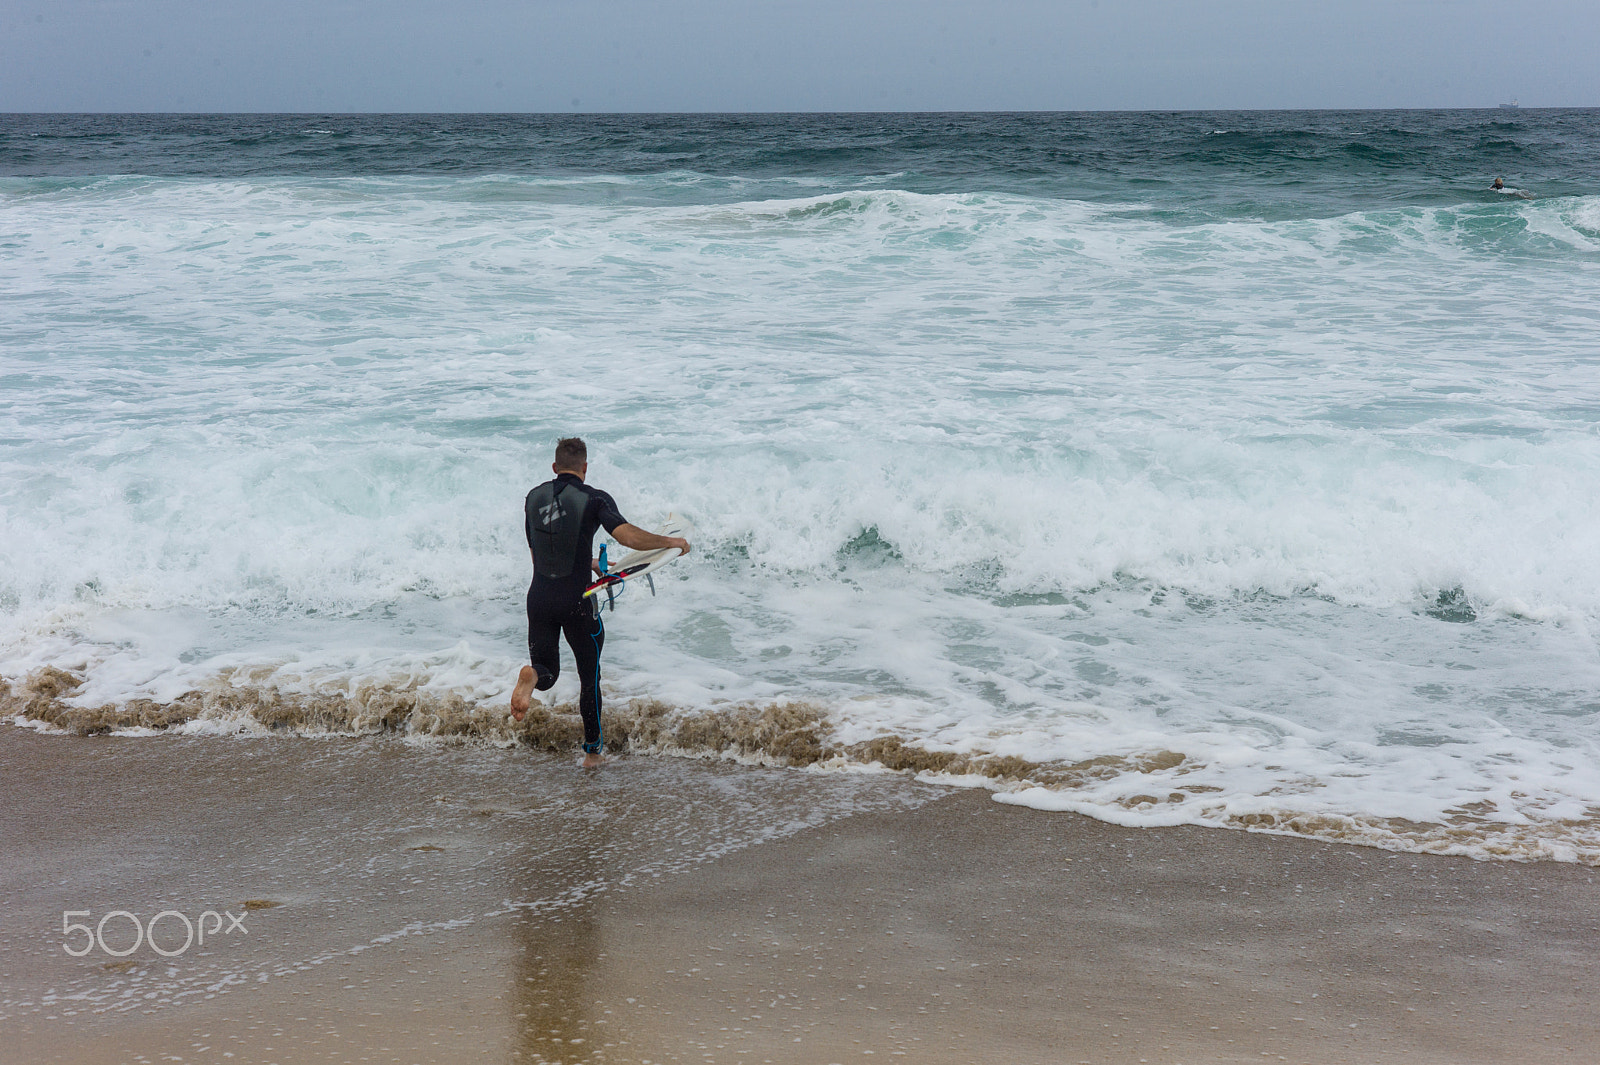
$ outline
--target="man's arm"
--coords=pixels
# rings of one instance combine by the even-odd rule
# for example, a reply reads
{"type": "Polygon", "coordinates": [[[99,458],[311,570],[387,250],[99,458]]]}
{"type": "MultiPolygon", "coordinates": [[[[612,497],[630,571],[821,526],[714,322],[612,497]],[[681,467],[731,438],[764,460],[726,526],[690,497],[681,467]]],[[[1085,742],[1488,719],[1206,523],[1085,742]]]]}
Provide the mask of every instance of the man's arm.
{"type": "Polygon", "coordinates": [[[628,523],[624,523],[609,531],[613,538],[625,546],[634,550],[643,551],[671,548],[678,548],[682,554],[688,554],[691,548],[689,542],[681,537],[666,537],[643,530],[628,523]]]}

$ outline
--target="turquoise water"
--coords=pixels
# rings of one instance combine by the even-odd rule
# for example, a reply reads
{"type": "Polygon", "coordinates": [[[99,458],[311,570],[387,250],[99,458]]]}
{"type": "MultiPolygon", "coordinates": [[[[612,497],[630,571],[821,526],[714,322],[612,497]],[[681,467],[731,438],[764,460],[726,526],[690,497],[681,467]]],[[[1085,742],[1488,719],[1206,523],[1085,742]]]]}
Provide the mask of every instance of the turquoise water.
{"type": "Polygon", "coordinates": [[[614,701],[648,694],[689,715],[732,704],[802,699],[824,708],[841,743],[887,734],[936,749],[1069,761],[1174,750],[1182,764],[1005,797],[1140,824],[1305,817],[1321,835],[1479,854],[1600,859],[1600,661],[1592,629],[1600,612],[1600,204],[1590,172],[1600,115],[1585,111],[1009,116],[359,117],[0,117],[0,676],[16,681],[49,664],[83,675],[82,703],[164,699],[227,679],[295,691],[412,684],[498,705],[523,654],[521,503],[560,434],[589,439],[594,481],[643,527],[676,510],[696,525],[696,552],[608,615],[607,681],[614,701]]]}

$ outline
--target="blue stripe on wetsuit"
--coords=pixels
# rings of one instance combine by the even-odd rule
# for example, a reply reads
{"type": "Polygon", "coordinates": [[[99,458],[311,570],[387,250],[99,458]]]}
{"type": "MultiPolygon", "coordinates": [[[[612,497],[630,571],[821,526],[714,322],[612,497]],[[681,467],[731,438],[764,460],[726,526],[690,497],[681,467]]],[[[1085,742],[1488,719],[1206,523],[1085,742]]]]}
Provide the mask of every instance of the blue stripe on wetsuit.
{"type": "Polygon", "coordinates": [[[591,746],[588,742],[583,745],[584,753],[600,753],[604,748],[600,679],[601,638],[604,636],[603,621],[597,613],[595,619],[597,627],[596,633],[590,635],[595,648],[596,656],[593,683],[595,710],[595,718],[599,739],[591,746]]]}

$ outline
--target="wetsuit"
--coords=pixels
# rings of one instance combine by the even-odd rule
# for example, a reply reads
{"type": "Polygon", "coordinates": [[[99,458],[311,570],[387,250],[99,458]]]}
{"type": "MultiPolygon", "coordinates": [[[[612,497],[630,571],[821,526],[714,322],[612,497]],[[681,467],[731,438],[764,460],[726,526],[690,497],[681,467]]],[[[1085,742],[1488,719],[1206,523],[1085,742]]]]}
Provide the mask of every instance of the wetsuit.
{"type": "Polygon", "coordinates": [[[610,494],[589,486],[573,473],[564,473],[530,491],[525,501],[525,531],[536,568],[527,596],[529,658],[537,676],[536,689],[547,690],[556,682],[560,672],[559,636],[563,634],[574,655],[581,682],[580,707],[584,731],[584,752],[598,752],[602,749],[600,675],[599,661],[604,641],[603,625],[592,601],[582,598],[591,577],[592,540],[601,525],[609,532],[626,523],[610,494]]]}

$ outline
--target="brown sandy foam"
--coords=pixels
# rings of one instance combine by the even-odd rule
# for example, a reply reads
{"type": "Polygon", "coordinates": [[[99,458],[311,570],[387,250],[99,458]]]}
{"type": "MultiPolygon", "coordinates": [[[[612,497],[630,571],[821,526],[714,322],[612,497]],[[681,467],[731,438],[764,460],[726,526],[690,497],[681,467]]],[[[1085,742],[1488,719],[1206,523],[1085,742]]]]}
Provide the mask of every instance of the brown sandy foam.
{"type": "MultiPolygon", "coordinates": [[[[603,723],[606,746],[613,752],[732,757],[762,765],[801,767],[822,763],[872,766],[895,772],[974,778],[996,788],[1036,786],[1062,792],[1130,774],[1151,776],[1151,787],[1118,800],[1129,811],[1150,811],[1203,799],[1212,787],[1182,780],[1198,766],[1171,749],[1070,761],[1035,761],[1012,756],[934,750],[892,734],[850,744],[839,743],[827,710],[802,701],[684,710],[653,699],[636,699],[608,709],[603,723]]],[[[199,719],[247,721],[265,729],[306,734],[397,734],[530,747],[551,752],[575,752],[582,742],[581,722],[572,703],[549,707],[535,703],[521,723],[511,721],[503,704],[475,703],[453,693],[439,694],[416,686],[363,685],[348,691],[291,691],[235,672],[165,703],[146,699],[89,707],[70,701],[84,678],[51,666],[13,683],[0,677],[0,716],[37,721],[82,737],[136,727],[165,730],[199,719]]],[[[1455,809],[1445,823],[1422,823],[1393,818],[1315,813],[1294,809],[1292,796],[1284,796],[1284,809],[1240,814],[1218,810],[1202,815],[1208,825],[1281,833],[1391,849],[1520,861],[1549,859],[1555,850],[1584,865],[1600,865],[1600,808],[1577,820],[1508,822],[1472,805],[1455,809]]]]}
{"type": "MultiPolygon", "coordinates": [[[[87,708],[68,701],[84,682],[82,677],[50,666],[13,684],[0,677],[0,716],[23,717],[84,737],[138,726],[162,731],[198,719],[246,719],[266,728],[305,733],[399,733],[510,742],[553,752],[576,751],[583,739],[575,704],[534,705],[520,724],[508,719],[504,705],[473,703],[456,694],[440,695],[414,687],[362,686],[351,692],[288,692],[277,687],[234,683],[230,677],[162,704],[145,698],[87,708]]],[[[825,709],[799,701],[686,712],[657,700],[637,699],[608,709],[603,723],[607,748],[618,751],[735,755],[758,763],[798,767],[839,760],[880,765],[888,770],[966,775],[1066,787],[1127,772],[1149,772],[1180,766],[1185,756],[1169,750],[1134,757],[1106,756],[1073,763],[1036,762],[1012,756],[973,755],[931,750],[891,735],[849,745],[837,743],[825,709]]],[[[1134,801],[1160,801],[1141,794],[1134,801]]]]}
{"type": "Polygon", "coordinates": [[[197,738],[133,746],[0,729],[0,772],[12,786],[0,814],[6,920],[0,923],[0,1060],[78,1064],[145,1061],[307,1062],[868,1063],[897,1055],[921,1063],[1408,1063],[1458,1065],[1592,1061],[1600,1030],[1591,991],[1600,975],[1600,889],[1593,869],[1391,854],[1289,838],[1178,828],[1134,831],[1071,815],[1043,815],[896,778],[819,777],[680,760],[625,760],[588,775],[561,759],[514,749],[405,746],[378,737],[340,744],[197,738]],[[60,911],[238,906],[254,898],[282,903],[249,913],[250,934],[184,957],[68,958],[61,953],[60,911]]]}

